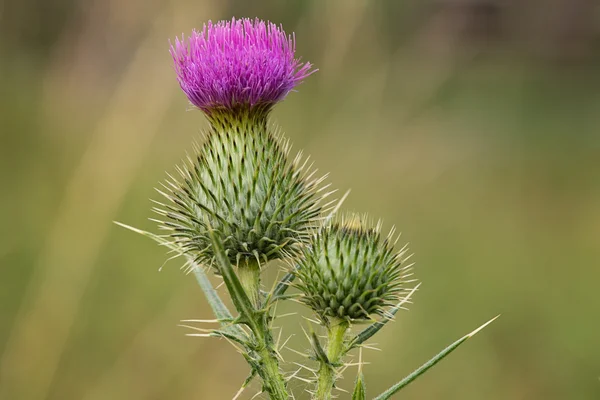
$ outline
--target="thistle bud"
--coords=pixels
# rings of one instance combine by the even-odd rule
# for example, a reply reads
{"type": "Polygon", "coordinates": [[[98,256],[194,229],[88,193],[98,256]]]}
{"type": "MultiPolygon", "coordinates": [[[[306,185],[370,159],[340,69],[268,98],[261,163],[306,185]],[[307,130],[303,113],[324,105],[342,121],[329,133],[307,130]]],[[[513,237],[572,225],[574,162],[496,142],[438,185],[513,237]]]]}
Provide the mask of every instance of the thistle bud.
{"type": "Polygon", "coordinates": [[[214,259],[209,230],[218,235],[231,262],[240,266],[251,262],[255,264],[298,254],[301,245],[307,241],[320,216],[320,199],[318,188],[323,179],[312,179],[313,173],[299,155],[292,161],[288,160],[289,144],[267,123],[268,114],[273,105],[284,98],[293,87],[312,72],[310,64],[301,64],[294,57],[294,40],[274,25],[258,20],[233,20],[229,22],[210,23],[200,32],[193,32],[187,41],[177,39],[171,51],[180,85],[190,101],[207,115],[211,127],[203,143],[179,170],[180,177],[170,179],[161,192],[170,201],[156,210],[166,218],[161,224],[175,242],[201,264],[211,265],[214,259]]]}
{"type": "Polygon", "coordinates": [[[331,318],[358,320],[370,319],[373,314],[385,316],[385,308],[397,302],[404,289],[411,266],[405,266],[407,246],[398,252],[394,252],[393,231],[386,237],[382,237],[379,224],[373,228],[367,228],[355,215],[349,218],[323,227],[314,235],[310,245],[305,248],[296,273],[299,279],[296,285],[303,294],[302,301],[315,311],[322,319],[331,318]]]}

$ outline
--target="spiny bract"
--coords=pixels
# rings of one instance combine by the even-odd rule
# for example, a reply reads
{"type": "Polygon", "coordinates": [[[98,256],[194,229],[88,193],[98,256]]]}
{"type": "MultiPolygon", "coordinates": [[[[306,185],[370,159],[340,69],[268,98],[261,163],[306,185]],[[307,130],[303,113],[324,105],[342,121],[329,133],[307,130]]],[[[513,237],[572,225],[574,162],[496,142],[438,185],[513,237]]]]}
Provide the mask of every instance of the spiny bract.
{"type": "Polygon", "coordinates": [[[179,169],[180,179],[171,178],[165,186],[167,191],[159,191],[171,201],[155,210],[167,218],[161,222],[161,227],[170,231],[170,237],[198,262],[210,266],[215,258],[208,230],[212,230],[220,236],[229,259],[236,265],[253,260],[261,262],[297,255],[302,244],[306,242],[319,220],[321,211],[319,186],[324,178],[312,179],[314,173],[299,154],[292,162],[288,161],[289,144],[278,134],[270,131],[264,116],[255,118],[256,113],[234,116],[229,112],[220,119],[213,115],[210,130],[205,141],[183,167],[179,169]]]}
{"type": "Polygon", "coordinates": [[[296,272],[299,279],[296,285],[303,294],[302,301],[310,307],[323,319],[329,317],[354,320],[370,319],[373,314],[385,315],[385,307],[397,301],[404,288],[411,266],[405,266],[407,247],[396,253],[393,249],[394,244],[391,240],[392,232],[385,238],[381,237],[379,224],[374,228],[367,228],[355,217],[351,217],[345,221],[332,223],[320,229],[314,236],[309,247],[305,248],[296,272]]]}

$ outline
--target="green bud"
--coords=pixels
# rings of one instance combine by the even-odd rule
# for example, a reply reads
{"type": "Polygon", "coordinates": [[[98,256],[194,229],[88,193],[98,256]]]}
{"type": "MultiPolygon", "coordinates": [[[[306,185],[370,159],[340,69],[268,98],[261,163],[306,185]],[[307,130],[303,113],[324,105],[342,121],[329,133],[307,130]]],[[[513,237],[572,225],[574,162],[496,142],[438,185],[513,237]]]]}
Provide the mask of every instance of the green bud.
{"type": "Polygon", "coordinates": [[[181,177],[177,179],[171,177],[164,186],[168,192],[160,191],[170,202],[155,210],[165,217],[165,221],[159,221],[162,228],[168,230],[170,238],[203,265],[213,265],[214,254],[208,233],[210,229],[220,236],[226,254],[232,263],[239,266],[296,256],[319,222],[321,212],[319,186],[323,179],[312,180],[313,173],[299,154],[293,161],[288,160],[289,144],[281,135],[268,127],[266,112],[255,111],[251,112],[241,109],[234,114],[230,111],[221,113],[215,112],[208,117],[212,127],[207,134],[204,142],[178,171],[181,177]]]}
{"type": "Polygon", "coordinates": [[[386,307],[396,303],[404,290],[404,286],[410,273],[411,265],[405,266],[407,247],[398,252],[394,252],[392,239],[393,231],[385,238],[380,235],[380,223],[374,228],[366,228],[357,217],[351,217],[345,221],[335,222],[320,229],[314,237],[310,245],[305,248],[296,273],[298,278],[296,286],[303,294],[302,301],[315,311],[322,319],[332,318],[356,320],[370,319],[373,314],[384,315],[386,307]]]}

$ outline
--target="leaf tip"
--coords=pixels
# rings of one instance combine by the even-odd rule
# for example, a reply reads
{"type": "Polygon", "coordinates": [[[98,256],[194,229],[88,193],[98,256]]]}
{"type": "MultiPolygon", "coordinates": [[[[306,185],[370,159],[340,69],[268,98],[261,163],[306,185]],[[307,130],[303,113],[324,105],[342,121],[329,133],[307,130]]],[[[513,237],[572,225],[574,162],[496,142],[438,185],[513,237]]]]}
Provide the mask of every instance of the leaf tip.
{"type": "Polygon", "coordinates": [[[501,314],[498,315],[485,323],[470,333],[466,335],[466,338],[471,338],[493,322],[501,316],[501,314]]]}

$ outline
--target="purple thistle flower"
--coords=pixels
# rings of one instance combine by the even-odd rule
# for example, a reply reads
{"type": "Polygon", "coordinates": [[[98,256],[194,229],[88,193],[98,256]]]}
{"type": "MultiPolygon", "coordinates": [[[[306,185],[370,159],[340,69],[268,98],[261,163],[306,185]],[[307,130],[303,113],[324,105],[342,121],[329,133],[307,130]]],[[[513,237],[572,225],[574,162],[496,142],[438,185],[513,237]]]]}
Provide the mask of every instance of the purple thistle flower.
{"type": "Polygon", "coordinates": [[[179,83],[191,103],[208,114],[215,110],[231,109],[260,106],[268,109],[283,98],[306,77],[315,72],[310,63],[301,63],[295,56],[295,40],[293,35],[288,35],[279,27],[272,23],[260,20],[234,19],[230,21],[209,22],[204,25],[201,32],[194,30],[187,40],[176,38],[175,45],[171,45],[170,52],[173,58],[179,83]]]}

